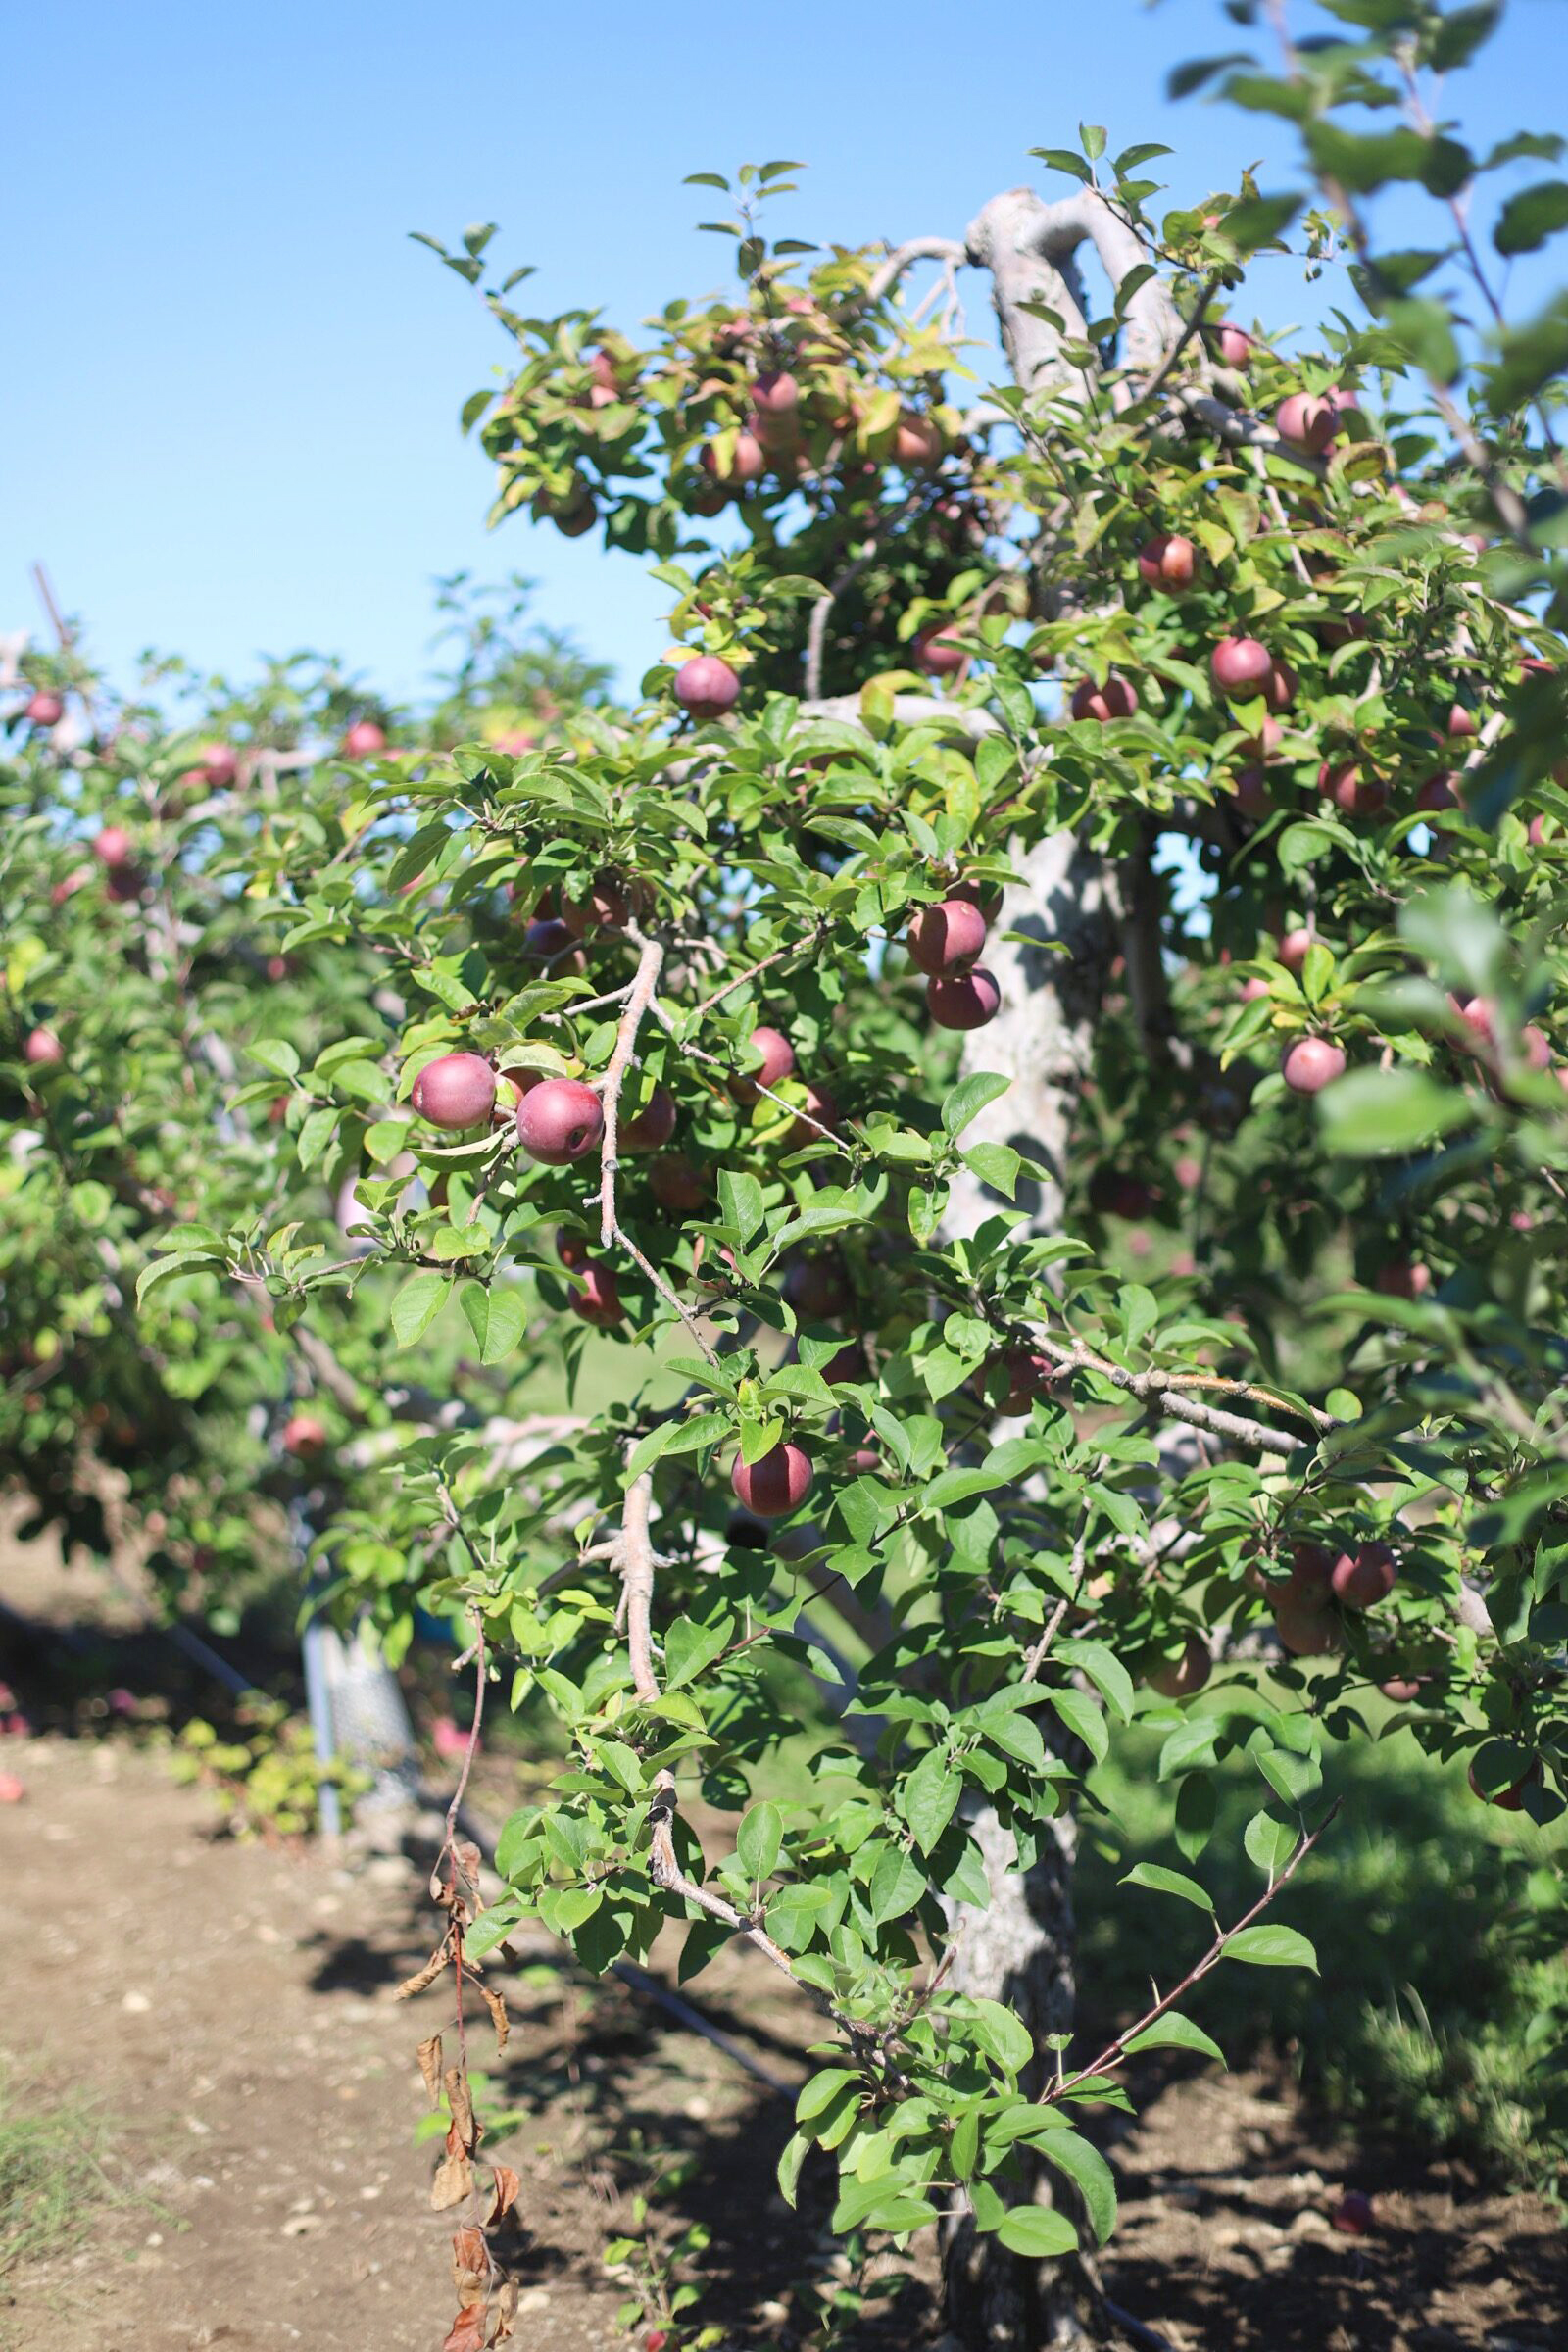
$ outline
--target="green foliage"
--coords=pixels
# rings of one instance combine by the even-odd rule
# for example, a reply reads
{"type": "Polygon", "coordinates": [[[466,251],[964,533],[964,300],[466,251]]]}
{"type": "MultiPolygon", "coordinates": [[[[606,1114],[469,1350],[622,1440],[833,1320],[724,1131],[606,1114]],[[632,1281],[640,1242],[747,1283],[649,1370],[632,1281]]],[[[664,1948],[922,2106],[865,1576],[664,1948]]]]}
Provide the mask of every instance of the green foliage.
{"type": "Polygon", "coordinates": [[[226,1739],[207,1721],[197,1718],[181,1726],[170,1759],[175,1778],[215,1794],[229,1833],[240,1839],[297,1840],[319,1828],[321,1790],[332,1786],[350,1800],[369,1787],[371,1777],[335,1757],[323,1761],[316,1755],[310,1726],[279,1703],[255,1697],[241,1705],[236,1733],[226,1739]]]}

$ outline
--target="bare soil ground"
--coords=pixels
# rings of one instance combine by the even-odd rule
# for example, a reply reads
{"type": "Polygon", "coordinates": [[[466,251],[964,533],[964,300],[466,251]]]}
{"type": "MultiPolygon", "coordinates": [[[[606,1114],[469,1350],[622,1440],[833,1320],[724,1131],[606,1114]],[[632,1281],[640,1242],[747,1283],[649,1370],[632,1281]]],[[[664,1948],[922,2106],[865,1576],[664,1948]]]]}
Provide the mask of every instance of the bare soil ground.
{"type": "MultiPolygon", "coordinates": [[[[0,2051],[51,2095],[85,2090],[103,2109],[112,2155],[76,2240],[0,2276],[0,2339],[18,2352],[270,2352],[303,2341],[315,2352],[436,2352],[452,2317],[444,2221],[427,2207],[432,2149],[414,2144],[424,2102],[413,2047],[445,2021],[446,1995],[401,2005],[393,1988],[430,1944],[418,1862],[399,1855],[341,1862],[219,1838],[208,1799],[172,1785],[161,1760],[124,1740],[53,1737],[7,1742],[0,1761],[25,1778],[26,1799],[0,1807],[0,2051]]],[[[1109,2294],[1182,2352],[1547,2352],[1568,2342],[1568,2257],[1559,2216],[1531,2198],[1492,2198],[1405,2151],[1372,2154],[1324,2142],[1277,2078],[1173,2073],[1139,2085],[1143,2115],[1106,2135],[1122,2187],[1124,2222],[1104,2266],[1109,2294]],[[1361,2240],[1336,2235],[1325,2217],[1347,2183],[1377,2192],[1377,2229],[1361,2240]]],[[[736,2344],[792,2341],[791,2286],[821,2255],[820,2205],[797,2219],[777,2199],[771,2169],[789,2127],[788,2102],[623,1984],[592,1986],[542,1943],[508,1991],[518,2022],[493,2093],[525,2118],[502,2151],[523,2176],[519,2343],[532,2352],[581,2352],[625,2341],[602,2248],[629,2220],[634,2188],[678,2154],[695,2158],[690,2181],[658,2205],[673,2226],[698,2217],[711,2230],[712,2317],[736,2344]]],[[[707,2014],[778,2077],[797,2079],[810,2027],[734,1952],[693,1987],[707,2014]]],[[[932,2343],[941,2330],[926,2294],[913,2292],[880,2341],[932,2343]]]]}

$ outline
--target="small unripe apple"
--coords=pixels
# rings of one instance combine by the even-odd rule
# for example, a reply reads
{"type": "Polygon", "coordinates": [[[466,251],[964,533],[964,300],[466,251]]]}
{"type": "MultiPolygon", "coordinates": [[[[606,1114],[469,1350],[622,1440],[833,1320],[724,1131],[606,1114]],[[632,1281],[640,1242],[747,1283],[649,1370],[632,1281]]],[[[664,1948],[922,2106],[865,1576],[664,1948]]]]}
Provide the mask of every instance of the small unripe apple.
{"type": "Polygon", "coordinates": [[[1344,1073],[1347,1058],[1344,1050],[1327,1038],[1308,1036],[1297,1040],[1287,1052],[1282,1066],[1286,1085],[1299,1095],[1316,1095],[1344,1073]]]}
{"type": "Polygon", "coordinates": [[[1374,2227],[1375,2213],[1372,2197],[1358,2190],[1348,2190],[1341,2197],[1330,2218],[1332,2227],[1339,2232],[1360,2236],[1374,2227]]]}
{"type": "Polygon", "coordinates": [[[63,1046],[55,1032],[43,1025],[31,1029],[24,1042],[24,1058],[27,1064],[36,1068],[58,1067],[64,1060],[63,1046]]]}
{"type": "Polygon", "coordinates": [[[663,1085],[656,1085],[643,1108],[618,1126],[619,1149],[630,1153],[659,1152],[670,1141],[675,1128],[677,1115],[674,1098],[663,1085]]]}
{"type": "Polygon", "coordinates": [[[734,707],[740,692],[740,680],[733,668],[719,657],[700,654],[686,661],[675,673],[672,690],[676,701],[692,716],[700,720],[711,720],[722,716],[734,707]]]}
{"type": "Polygon", "coordinates": [[[603,1106],[599,1095],[583,1082],[564,1077],[542,1080],[528,1092],[516,1109],[516,1127],[519,1142],[535,1160],[550,1166],[568,1166],[597,1148],[604,1134],[603,1106]]]}
{"type": "Polygon", "coordinates": [[[1298,976],[1304,965],[1307,955],[1314,943],[1315,934],[1308,927],[1297,927],[1281,935],[1277,943],[1276,959],[1288,970],[1298,976]]]}
{"type": "Polygon", "coordinates": [[[33,692],[24,708],[24,716],[30,725],[42,729],[53,728],[64,716],[64,700],[59,694],[47,689],[38,689],[33,692]]]}
{"type": "Polygon", "coordinates": [[[1218,357],[1223,365],[1234,369],[1245,370],[1250,367],[1253,346],[1253,339],[1240,328],[1226,322],[1219,328],[1217,339],[1218,357]]]}
{"type": "Polygon", "coordinates": [[[799,1316],[810,1323],[826,1321],[842,1313],[850,1303],[851,1292],[841,1263],[831,1255],[800,1258],[787,1271],[783,1286],[783,1296],[799,1316]]]}
{"type": "Polygon", "coordinates": [[[1357,762],[1325,760],[1319,765],[1318,791],[1346,814],[1357,817],[1372,817],[1380,814],[1387,806],[1388,786],[1381,778],[1363,773],[1357,762]]]}
{"type": "Polygon", "coordinates": [[[1322,455],[1335,438],[1338,427],[1335,407],[1328,401],[1303,393],[1288,395],[1275,413],[1275,426],[1282,440],[1313,456],[1322,455]]]}
{"type": "Polygon", "coordinates": [[[1179,1655],[1174,1660],[1166,1660],[1148,1675],[1149,1686],[1161,1695],[1176,1700],[1186,1699],[1202,1689],[1210,1677],[1212,1660],[1206,1643],[1195,1633],[1188,1637],[1179,1655]]]}
{"type": "Polygon", "coordinates": [[[946,1029],[967,1031],[987,1025],[996,1015],[1001,1002],[1000,986],[991,972],[978,964],[966,972],[942,972],[928,979],[926,987],[927,1005],[933,1022],[946,1029]]]}
{"type": "Polygon", "coordinates": [[[1366,1610],[1387,1596],[1397,1580],[1398,1562],[1392,1548],[1384,1543],[1367,1543],[1341,1554],[1336,1561],[1331,1577],[1332,1590],[1343,1606],[1355,1611],[1366,1610]]]}
{"type": "Polygon", "coordinates": [[[956,623],[949,622],[922,631],[915,639],[913,651],[916,663],[927,674],[935,678],[958,675],[967,665],[970,656],[957,640],[956,623]]]}
{"type": "Polygon", "coordinates": [[[763,1024],[754,1029],[751,1036],[746,1070],[730,1080],[730,1090],[738,1102],[750,1105],[759,1101],[759,1088],[775,1089],[796,1070],[796,1054],[790,1040],[774,1027],[763,1024]]]}
{"type": "Polygon", "coordinates": [[[281,1443],[284,1450],[298,1457],[307,1457],[319,1453],[327,1443],[327,1433],[324,1423],[316,1415],[303,1412],[290,1416],[281,1432],[281,1443]]]}
{"type": "Polygon", "coordinates": [[[1139,574],[1148,584],[1172,588],[1184,588],[1192,583],[1196,571],[1197,551],[1193,540],[1181,534],[1159,534],[1148,542],[1140,552],[1137,561],[1139,574]]]}
{"type": "Polygon", "coordinates": [[[1273,673],[1273,657],[1261,642],[1251,637],[1227,637],[1215,645],[1210,658],[1210,670],[1215,685],[1223,694],[1250,697],[1263,693],[1273,673]]]}
{"type": "Polygon", "coordinates": [[[379,756],[387,748],[387,738],[383,729],[374,720],[361,719],[350,725],[342,739],[341,750],[343,757],[361,761],[379,756]]]}
{"type": "Polygon", "coordinates": [[[945,442],[940,428],[932,418],[916,412],[906,410],[901,413],[895,432],[893,446],[893,461],[904,470],[929,470],[940,464],[945,451],[945,442]]]}
{"type": "Polygon", "coordinates": [[[104,866],[111,869],[128,865],[132,855],[132,842],[124,828],[116,823],[102,827],[91,844],[93,853],[104,866]]]}
{"type": "Polygon", "coordinates": [[[624,1311],[618,1293],[616,1278],[612,1270],[597,1262],[591,1262],[580,1270],[570,1302],[572,1310],[588,1323],[600,1328],[608,1328],[622,1319],[624,1311]]]}
{"type": "Polygon", "coordinates": [[[623,929],[629,917],[627,894],[613,876],[600,874],[583,898],[575,900],[563,897],[561,904],[561,918],[573,937],[581,939],[591,928],[623,929]]]}
{"type": "Polygon", "coordinates": [[[800,1446],[785,1440],[750,1465],[737,1457],[731,1473],[732,1490],[744,1508],[762,1520],[783,1516],[799,1508],[811,1485],[813,1472],[811,1459],[800,1446]]]}
{"type": "Polygon", "coordinates": [[[422,1068],[412,1086],[411,1101],[415,1111],[437,1128],[456,1130],[470,1128],[491,1120],[497,1096],[497,1076],[489,1061],[474,1053],[455,1052],[433,1059],[422,1068]]]}
{"type": "Polygon", "coordinates": [[[1134,715],[1138,708],[1136,692],[1129,681],[1112,671],[1102,688],[1090,679],[1082,680],[1074,690],[1069,705],[1070,715],[1076,721],[1092,720],[1102,723],[1134,715]]]}
{"type": "Polygon", "coordinates": [[[981,909],[969,900],[951,899],[921,908],[908,925],[905,941],[912,962],[929,977],[971,965],[984,948],[989,928],[981,909]]]}
{"type": "Polygon", "coordinates": [[[688,1155],[678,1152],[662,1152],[649,1163],[648,1184],[650,1192],[662,1207],[676,1215],[695,1214],[705,1203],[708,1193],[707,1183],[701,1171],[688,1155]]]}

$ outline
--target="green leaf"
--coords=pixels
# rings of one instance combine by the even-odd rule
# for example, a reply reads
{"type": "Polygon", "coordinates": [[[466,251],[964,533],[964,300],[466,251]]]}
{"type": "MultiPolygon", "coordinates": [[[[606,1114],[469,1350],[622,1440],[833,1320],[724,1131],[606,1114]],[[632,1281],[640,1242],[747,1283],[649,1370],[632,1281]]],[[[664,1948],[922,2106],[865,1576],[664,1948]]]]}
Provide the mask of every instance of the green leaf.
{"type": "Polygon", "coordinates": [[[1071,151],[1049,148],[1034,148],[1029,151],[1031,155],[1041,161],[1050,169],[1067,173],[1086,185],[1090,184],[1093,176],[1090,168],[1080,156],[1071,151]]]}
{"type": "Polygon", "coordinates": [[[1493,241],[1498,253],[1507,257],[1538,250],[1548,238],[1568,225],[1568,181],[1557,179],[1541,182],[1510,198],[1501,209],[1493,232],[1493,241]]]}
{"type": "Polygon", "coordinates": [[[1295,1823],[1284,1819],[1272,1811],[1266,1810],[1251,1817],[1244,1834],[1244,1845],[1249,1858],[1272,1880],[1295,1849],[1300,1834],[1295,1823]]]}
{"type": "Polygon", "coordinates": [[[782,1843],[782,1815],[778,1804],[763,1800],[750,1807],[740,1824],[736,1847],[737,1859],[749,1879],[759,1881],[768,1878],[777,1866],[782,1843]]]}
{"type": "Polygon", "coordinates": [[[1108,1730],[1100,1706],[1087,1692],[1075,1690],[1052,1688],[1045,1692],[1045,1696],[1069,1730],[1089,1748],[1097,1763],[1103,1761],[1109,1745],[1108,1730]]]}
{"type": "Polygon", "coordinates": [[[961,1791],[961,1777],[945,1749],[936,1747],[923,1756],[904,1784],[901,1798],[902,1811],[922,1852],[929,1854],[941,1838],[957,1805],[961,1791]]]}
{"type": "Polygon", "coordinates": [[[1213,1830],[1218,1805],[1213,1776],[1205,1771],[1191,1771],[1181,1782],[1178,1788],[1173,1834],[1177,1847],[1188,1861],[1194,1861],[1205,1849],[1213,1830]]]}
{"type": "Polygon", "coordinates": [[[808,2135],[796,2131],[789,2138],[780,2157],[777,2168],[779,2189],[786,2203],[793,2209],[797,2201],[799,2178],[805,2158],[812,2143],[808,2135]]]}
{"type": "Polygon", "coordinates": [[[1226,1944],[1225,1957],[1255,1965],[1301,1967],[1317,1973],[1317,1960],[1313,1946],[1305,1936],[1294,1929],[1276,1924],[1261,1924],[1241,1931],[1226,1944]]]}
{"type": "Polygon", "coordinates": [[[1187,2049],[1213,2057],[1224,2067],[1227,2063],[1220,2047],[1204,2031],[1177,2011],[1171,2010],[1147,2028],[1129,2037],[1122,2046],[1129,2055],[1149,2049],[1167,2046],[1187,2049]]]}
{"type": "Polygon", "coordinates": [[[1078,2242],[1076,2230],[1063,2214],[1044,2206],[1026,2205],[1007,2210],[996,2233],[999,2239],[1009,2251],[1029,2259],[1047,2259],[1074,2251],[1078,2242]]]}
{"type": "Polygon", "coordinates": [[[520,1343],[527,1320],[527,1304],[517,1288],[489,1288],[475,1281],[467,1281],[460,1287],[459,1302],[479,1347],[481,1363],[488,1365],[502,1360],[520,1343]]]}
{"type": "Polygon", "coordinates": [[[1462,1093],[1414,1068],[1396,1067],[1389,1069],[1360,1069],[1348,1072],[1323,1092],[1317,1104],[1326,1149],[1341,1156],[1362,1158],[1407,1152],[1472,1120],[1475,1108],[1462,1093]]]}
{"type": "Polygon", "coordinates": [[[1117,2210],[1115,2179],[1103,2156],[1086,2139],[1069,2130],[1046,2133],[1033,2142],[1043,2158],[1073,2180],[1078,2188],[1098,2243],[1103,2246],[1115,2229],[1117,2210]]]}
{"type": "Polygon", "coordinates": [[[795,2110],[797,2121],[804,2124],[814,2120],[827,2112],[847,2087],[858,2085],[861,2079],[856,2071],[842,2067],[830,2067],[817,2071],[802,2087],[798,2095],[795,2110]]]}
{"type": "Polygon", "coordinates": [[[291,1043],[281,1039],[267,1038],[254,1041],[248,1049],[251,1056],[275,1073],[287,1077],[297,1074],[300,1067],[300,1056],[291,1043]]]}
{"type": "Polygon", "coordinates": [[[926,1877],[901,1847],[890,1845],[881,1854],[872,1875],[868,1899],[872,1918],[880,1927],[913,1909],[927,1891],[926,1877]]]}
{"type": "Polygon", "coordinates": [[[1175,1895],[1212,1915],[1214,1908],[1211,1898],[1199,1883],[1183,1874],[1158,1865],[1147,1863],[1138,1864],[1120,1880],[1121,1885],[1135,1885],[1175,1895]]]}
{"type": "Polygon", "coordinates": [[[1021,2075],[1034,2058],[1033,2037],[1015,2012],[1001,2002],[981,1996],[972,1996],[969,2002],[979,2042],[1012,2078],[1021,2075]]]}
{"type": "Polygon", "coordinates": [[[1096,1687],[1123,1722],[1130,1720],[1136,1695],[1131,1674],[1107,1644],[1101,1641],[1058,1641],[1054,1653],[1058,1660],[1077,1667],[1096,1687]]]}
{"type": "Polygon", "coordinates": [[[1017,1180],[1022,1163],[1021,1154],[1012,1146],[982,1142],[971,1147],[962,1155],[966,1166],[987,1186],[1010,1201],[1014,1199],[1017,1180]]]}
{"type": "Polygon", "coordinates": [[[393,1299],[390,1315],[393,1331],[399,1348],[407,1348],[418,1340],[429,1326],[451,1294],[454,1286],[451,1278],[434,1271],[421,1271],[411,1276],[393,1299]]]}
{"type": "Polygon", "coordinates": [[[980,1071],[968,1076],[946,1097],[941,1115],[943,1128],[950,1137],[956,1137],[982,1109],[1007,1092],[1012,1082],[1009,1078],[996,1073],[980,1071]]]}

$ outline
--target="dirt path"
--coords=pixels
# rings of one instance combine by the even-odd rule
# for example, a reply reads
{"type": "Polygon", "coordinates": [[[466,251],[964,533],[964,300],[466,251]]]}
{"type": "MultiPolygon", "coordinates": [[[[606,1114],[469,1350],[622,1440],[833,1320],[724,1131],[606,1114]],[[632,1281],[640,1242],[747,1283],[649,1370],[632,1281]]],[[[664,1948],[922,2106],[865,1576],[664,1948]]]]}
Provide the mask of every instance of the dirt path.
{"type": "MultiPolygon", "coordinates": [[[[214,1839],[207,1800],[172,1785],[160,1761],[123,1743],[46,1739],[25,1742],[26,1802],[0,1808],[0,2048],[58,2092],[84,2086],[101,2101],[112,2138],[111,2178],[133,2194],[91,2214],[80,2244],[0,2280],[0,2338],[19,2352],[160,2352],[215,2345],[259,2352],[305,2341],[313,2352],[435,2352],[451,2320],[444,2222],[428,2210],[429,2152],[413,2144],[423,2103],[412,2047],[442,2019],[391,1999],[425,1936],[415,1865],[388,1857],[354,1869],[214,1839]]],[[[1387,2163],[1376,2177],[1312,2144],[1276,2083],[1202,2075],[1169,2083],[1110,2149],[1122,2182],[1125,2222],[1106,2268],[1111,2294],[1188,2352],[1545,2352],[1565,2340],[1564,2243],[1556,2216],[1531,2200],[1467,2198],[1443,2175],[1387,2163]],[[1379,2190],[1378,2230],[1361,2241],[1333,2235],[1323,2216],[1343,2181],[1379,2190]]],[[[532,2352],[588,2352],[626,2341],[601,2249],[628,2221],[633,2187],[684,2158],[696,2159],[670,2214],[710,2228],[713,2316],[733,2341],[789,2345],[789,2286],[819,2253],[818,2240],[783,2208],[770,2180],[788,2106],[617,1984],[590,1989],[541,1944],[514,1992],[519,2024],[496,2091],[526,2116],[505,2150],[525,2179],[520,2342],[532,2352]]],[[[795,2075],[799,2022],[735,1955],[702,1983],[704,2006],[777,2072],[795,2075]]],[[[923,2296],[896,2331],[900,2346],[932,2341],[936,2328],[923,2296]]]]}

